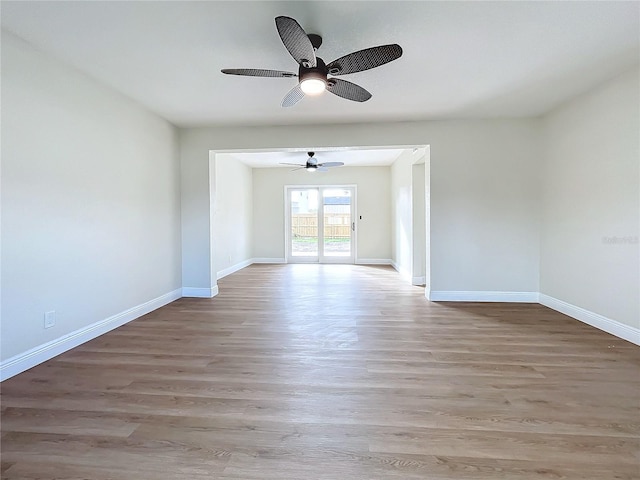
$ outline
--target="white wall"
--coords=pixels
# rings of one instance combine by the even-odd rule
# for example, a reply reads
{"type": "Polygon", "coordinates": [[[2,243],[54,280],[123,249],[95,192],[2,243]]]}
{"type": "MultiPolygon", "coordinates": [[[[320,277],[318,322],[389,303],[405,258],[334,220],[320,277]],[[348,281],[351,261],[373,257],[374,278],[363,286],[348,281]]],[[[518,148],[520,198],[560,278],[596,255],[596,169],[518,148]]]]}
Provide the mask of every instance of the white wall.
{"type": "Polygon", "coordinates": [[[432,291],[455,291],[538,292],[539,266],[539,164],[540,160],[539,125],[535,120],[482,123],[447,129],[431,142],[431,245],[432,291]]]}
{"type": "Polygon", "coordinates": [[[172,125],[58,61],[36,52],[18,38],[2,33],[2,295],[1,356],[4,360],[155,299],[179,296],[181,282],[179,162],[177,132],[172,125]],[[51,329],[43,329],[43,313],[52,310],[57,312],[57,324],[51,329]]]}
{"type": "Polygon", "coordinates": [[[426,184],[425,157],[424,148],[417,152],[420,157],[418,161],[423,163],[414,163],[411,170],[412,180],[412,214],[413,230],[412,253],[412,283],[416,285],[424,285],[426,281],[426,226],[426,184]]]}
{"type": "Polygon", "coordinates": [[[544,120],[545,160],[543,167],[543,218],[541,231],[540,290],[543,294],[633,327],[640,327],[639,235],[640,117],[639,72],[635,69],[570,102],[546,116],[544,120]]]}
{"type": "MultiPolygon", "coordinates": [[[[310,126],[197,128],[182,130],[182,140],[183,274],[185,285],[207,284],[212,278],[206,261],[210,256],[209,228],[206,224],[209,210],[207,163],[209,150],[312,148],[321,147],[430,145],[431,165],[430,179],[431,279],[433,291],[502,291],[537,292],[539,275],[539,181],[541,156],[539,120],[512,119],[507,120],[452,121],[310,126]]],[[[254,257],[263,256],[254,247],[254,257]]]]}
{"type": "Polygon", "coordinates": [[[416,285],[424,285],[426,281],[425,269],[426,265],[426,194],[425,183],[426,179],[425,162],[426,149],[422,148],[406,150],[398,157],[391,167],[392,253],[393,265],[404,279],[416,285]]]}
{"type": "Polygon", "coordinates": [[[218,279],[231,272],[235,266],[244,265],[252,258],[252,218],[253,200],[252,169],[248,166],[238,161],[228,154],[220,153],[215,155],[215,181],[213,239],[214,261],[218,279]]]}
{"type": "Polygon", "coordinates": [[[389,167],[340,167],[324,172],[310,173],[304,170],[292,171],[288,168],[257,168],[253,170],[253,184],[254,188],[253,203],[253,228],[254,236],[253,251],[256,258],[285,259],[284,192],[284,185],[357,185],[356,213],[357,237],[356,260],[380,260],[389,261],[391,252],[390,245],[390,200],[389,167]]]}
{"type": "Polygon", "coordinates": [[[424,172],[425,176],[424,183],[425,198],[424,203],[425,203],[424,210],[425,216],[424,227],[425,231],[424,244],[424,252],[425,256],[424,261],[424,272],[425,280],[424,284],[425,288],[425,295],[429,300],[431,297],[431,254],[431,171],[430,146],[426,146],[424,156],[424,172]]]}
{"type": "Polygon", "coordinates": [[[412,275],[413,257],[412,253],[413,243],[413,211],[412,188],[412,166],[414,159],[413,150],[405,150],[396,160],[391,167],[391,192],[392,202],[391,206],[392,212],[391,226],[392,248],[392,258],[394,267],[406,281],[410,281],[412,275]]]}
{"type": "Polygon", "coordinates": [[[209,295],[203,293],[199,296],[211,296],[212,288],[217,285],[212,244],[214,206],[212,202],[214,198],[211,194],[215,189],[215,154],[207,148],[203,149],[189,141],[187,132],[181,130],[179,143],[181,161],[180,170],[181,214],[182,221],[181,225],[182,285],[186,295],[190,295],[194,292],[209,292],[209,295]],[[187,158],[198,158],[200,161],[182,161],[187,158]]]}

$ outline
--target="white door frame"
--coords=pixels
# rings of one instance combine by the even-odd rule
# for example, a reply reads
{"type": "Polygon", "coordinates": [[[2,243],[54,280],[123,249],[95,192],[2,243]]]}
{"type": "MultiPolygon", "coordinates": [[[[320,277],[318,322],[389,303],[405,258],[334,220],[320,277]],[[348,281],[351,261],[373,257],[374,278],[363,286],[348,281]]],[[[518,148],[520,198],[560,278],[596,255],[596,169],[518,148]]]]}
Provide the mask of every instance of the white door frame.
{"type": "Polygon", "coordinates": [[[357,204],[357,185],[340,185],[330,184],[328,185],[285,185],[284,189],[285,203],[284,201],[285,210],[284,214],[285,222],[285,258],[287,263],[329,263],[354,264],[356,256],[357,234],[357,224],[356,220],[357,204]],[[352,191],[351,200],[351,256],[324,256],[324,204],[322,200],[322,192],[326,189],[348,189],[352,191]],[[312,256],[307,257],[299,256],[293,256],[291,250],[292,245],[291,236],[291,191],[299,190],[316,189],[318,192],[318,257],[312,256]]]}

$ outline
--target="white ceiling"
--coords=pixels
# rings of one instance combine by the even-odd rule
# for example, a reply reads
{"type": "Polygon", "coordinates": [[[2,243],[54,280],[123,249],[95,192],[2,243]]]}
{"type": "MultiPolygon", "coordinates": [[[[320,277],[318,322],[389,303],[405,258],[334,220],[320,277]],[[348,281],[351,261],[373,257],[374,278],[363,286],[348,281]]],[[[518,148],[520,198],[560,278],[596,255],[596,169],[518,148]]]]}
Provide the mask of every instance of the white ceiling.
{"type": "MultiPolygon", "coordinates": [[[[344,148],[339,150],[315,149],[315,157],[319,163],[332,162],[336,161],[345,163],[345,166],[355,167],[370,166],[389,166],[406,150],[389,148],[383,149],[370,149],[344,148]]],[[[304,165],[308,157],[307,152],[293,149],[288,151],[224,153],[220,154],[222,159],[228,158],[240,161],[253,168],[279,167],[294,168],[280,163],[294,163],[304,165]]]]}
{"type": "Polygon", "coordinates": [[[535,116],[639,63],[639,2],[465,2],[300,1],[290,2],[145,1],[141,2],[99,1],[1,1],[3,28],[130,97],[178,126],[227,125],[278,125],[340,123],[458,118],[535,116]],[[362,105],[326,93],[317,98],[306,98],[290,109],[280,108],[281,99],[295,84],[295,79],[254,78],[223,75],[219,69],[252,67],[296,71],[296,65],[277,36],[274,19],[278,14],[295,17],[307,32],[321,34],[325,41],[318,53],[326,62],[358,49],[395,42],[404,48],[404,57],[385,66],[343,77],[367,88],[374,97],[362,105]]]}

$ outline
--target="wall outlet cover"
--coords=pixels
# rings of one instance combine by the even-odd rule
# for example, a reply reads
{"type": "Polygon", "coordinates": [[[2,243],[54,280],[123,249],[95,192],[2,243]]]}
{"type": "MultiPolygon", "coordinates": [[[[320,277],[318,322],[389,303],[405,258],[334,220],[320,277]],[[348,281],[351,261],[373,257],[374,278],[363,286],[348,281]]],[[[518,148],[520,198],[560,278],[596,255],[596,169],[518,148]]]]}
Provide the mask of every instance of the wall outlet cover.
{"type": "Polygon", "coordinates": [[[56,321],[56,316],[55,311],[48,311],[50,312],[45,312],[44,317],[44,328],[50,328],[54,326],[56,321]]]}

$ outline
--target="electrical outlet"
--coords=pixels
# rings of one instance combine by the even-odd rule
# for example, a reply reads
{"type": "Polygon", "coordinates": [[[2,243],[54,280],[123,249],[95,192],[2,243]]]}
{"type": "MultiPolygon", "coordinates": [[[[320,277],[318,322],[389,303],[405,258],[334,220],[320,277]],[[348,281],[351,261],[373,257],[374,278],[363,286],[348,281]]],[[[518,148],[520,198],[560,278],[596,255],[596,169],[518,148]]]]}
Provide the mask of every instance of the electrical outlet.
{"type": "Polygon", "coordinates": [[[44,327],[45,329],[50,328],[54,326],[56,322],[56,316],[55,311],[48,311],[50,312],[45,312],[44,317],[44,327]]]}

